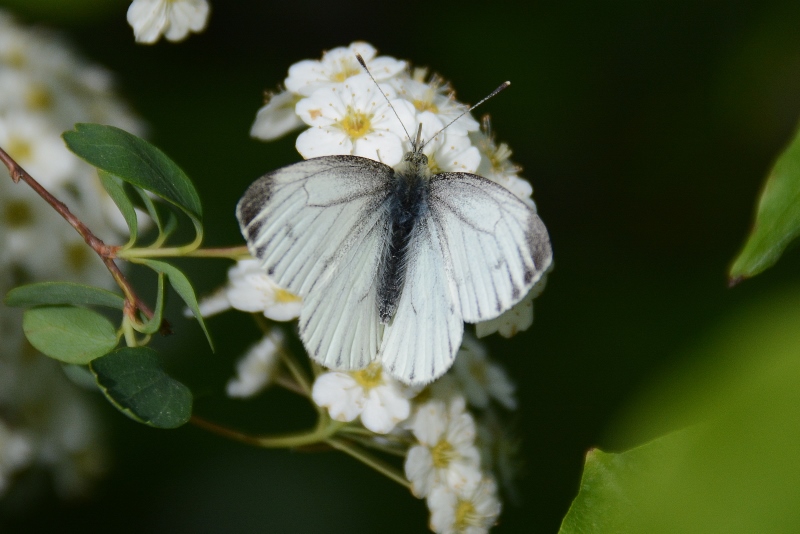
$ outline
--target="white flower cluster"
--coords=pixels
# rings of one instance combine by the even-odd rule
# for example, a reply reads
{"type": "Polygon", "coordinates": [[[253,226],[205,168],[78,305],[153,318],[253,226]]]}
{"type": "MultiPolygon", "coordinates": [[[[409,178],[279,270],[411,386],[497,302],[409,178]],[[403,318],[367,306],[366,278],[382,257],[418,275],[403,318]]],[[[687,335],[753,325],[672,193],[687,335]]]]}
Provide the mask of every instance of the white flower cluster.
{"type": "Polygon", "coordinates": [[[134,32],[136,43],[152,44],[158,41],[163,34],[168,41],[178,42],[186,39],[191,31],[197,33],[204,30],[207,23],[210,7],[207,0],[134,0],[127,11],[127,19],[134,32]]]}
{"type": "MultiPolygon", "coordinates": [[[[113,94],[110,73],[79,59],[63,41],[45,31],[23,28],[8,14],[0,10],[0,145],[50,192],[67,203],[72,211],[103,238],[121,239],[128,232],[123,219],[90,167],[66,150],[60,136],[76,122],[96,122],[116,125],[129,131],[142,132],[142,125],[113,94]]],[[[7,487],[12,475],[36,463],[53,469],[58,488],[68,495],[83,491],[87,483],[102,470],[104,456],[95,417],[82,393],[67,379],[58,364],[38,354],[23,340],[20,311],[8,308],[0,301],[0,476],[0,493],[7,487]]],[[[46,279],[81,281],[97,285],[112,281],[101,261],[87,247],[79,235],[24,183],[14,184],[4,171],[0,176],[0,295],[4,295],[15,284],[46,279]]]]}
{"type": "Polygon", "coordinates": [[[495,478],[510,484],[514,476],[507,467],[516,465],[508,455],[516,452],[513,448],[496,446],[507,440],[500,427],[482,422],[494,422],[496,417],[491,399],[508,409],[515,409],[514,385],[500,365],[488,359],[485,349],[475,338],[468,334],[464,337],[464,345],[450,372],[423,390],[410,388],[395,380],[375,362],[364,370],[349,372],[336,371],[319,374],[313,386],[312,398],[317,404],[326,408],[333,419],[347,423],[359,418],[364,427],[375,434],[373,438],[378,444],[386,441],[400,443],[406,448],[405,472],[415,496],[426,499],[431,512],[430,527],[436,533],[465,533],[476,534],[488,531],[498,517],[501,507],[495,478]],[[476,424],[476,412],[481,417],[476,424]]]}
{"type": "MultiPolygon", "coordinates": [[[[343,154],[350,154],[373,159],[394,167],[411,147],[407,132],[415,133],[421,123],[423,140],[435,136],[424,148],[432,172],[466,172],[478,174],[505,187],[535,209],[530,183],[519,176],[520,167],[510,162],[511,151],[505,143],[496,144],[488,119],[484,118],[483,130],[470,114],[465,114],[440,134],[436,134],[469,108],[457,101],[449,85],[437,76],[428,76],[426,69],[411,69],[407,62],[386,56],[378,56],[375,48],[364,42],[355,42],[346,47],[338,47],[326,52],[320,60],[305,60],[292,65],[284,82],[285,90],[269,96],[265,105],[259,111],[250,132],[253,137],[264,140],[274,140],[294,130],[305,127],[296,140],[296,149],[305,158],[343,154]],[[361,55],[378,84],[379,89],[357,62],[356,53],[361,55]],[[390,110],[387,97],[395,111],[390,110]]],[[[522,302],[501,316],[477,327],[480,337],[496,332],[509,337],[530,327],[533,321],[533,300],[544,286],[544,277],[522,302]]]]}

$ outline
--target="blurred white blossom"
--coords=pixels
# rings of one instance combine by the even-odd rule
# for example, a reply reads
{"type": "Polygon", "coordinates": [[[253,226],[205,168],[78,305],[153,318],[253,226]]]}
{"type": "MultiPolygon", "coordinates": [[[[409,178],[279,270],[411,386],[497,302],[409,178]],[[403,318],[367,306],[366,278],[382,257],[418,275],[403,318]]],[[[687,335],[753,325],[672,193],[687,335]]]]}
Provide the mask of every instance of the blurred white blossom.
{"type": "Polygon", "coordinates": [[[458,353],[453,366],[453,373],[458,380],[465,396],[470,404],[478,408],[487,408],[492,397],[507,409],[516,409],[517,403],[514,394],[515,386],[504,369],[497,363],[490,360],[484,347],[470,334],[465,332],[462,342],[462,346],[458,353]]]}
{"type": "Polygon", "coordinates": [[[430,525],[431,530],[438,534],[484,534],[494,525],[501,510],[501,504],[497,495],[497,486],[494,480],[490,478],[485,478],[474,487],[457,490],[444,486],[438,486],[433,489],[427,499],[427,503],[431,512],[430,525]]]}
{"type": "MultiPolygon", "coordinates": [[[[0,10],[0,146],[102,238],[111,243],[125,240],[128,228],[118,224],[120,215],[98,180],[95,170],[70,153],[60,137],[63,131],[71,129],[76,122],[97,122],[114,125],[141,135],[144,126],[114,94],[111,74],[99,67],[86,63],[58,36],[40,29],[30,29],[16,23],[8,14],[0,10]]],[[[0,303],[0,435],[0,479],[7,483],[8,465],[45,467],[51,471],[56,489],[67,498],[84,493],[106,465],[105,445],[97,418],[84,393],[66,378],[59,364],[37,353],[23,338],[21,310],[11,309],[0,303]]],[[[14,184],[6,174],[0,181],[0,296],[19,283],[47,279],[69,280],[110,287],[114,283],[104,266],[74,229],[24,183],[14,184]]]]}
{"type": "Polygon", "coordinates": [[[134,0],[127,11],[127,20],[134,31],[136,42],[148,44],[152,44],[158,41],[163,34],[168,41],[178,42],[186,38],[190,32],[198,33],[204,30],[207,23],[210,7],[207,0],[134,0]]]}
{"type": "Polygon", "coordinates": [[[0,498],[5,493],[10,484],[11,479],[16,472],[28,466],[33,455],[33,447],[28,438],[24,435],[15,431],[8,427],[0,419],[0,498]]]}
{"type": "Polygon", "coordinates": [[[405,473],[412,486],[412,492],[419,498],[428,496],[434,487],[443,485],[453,490],[470,490],[481,480],[480,455],[475,443],[476,435],[475,422],[471,414],[466,411],[466,403],[462,397],[456,397],[447,402],[436,399],[426,402],[418,407],[409,426],[418,443],[409,449],[405,463],[405,473]]]}
{"type": "Polygon", "coordinates": [[[276,285],[274,281],[266,274],[259,261],[251,258],[238,260],[236,265],[230,268],[228,272],[228,284],[211,295],[201,300],[199,304],[201,313],[205,317],[210,316],[232,308],[242,311],[253,313],[263,313],[265,317],[277,321],[287,321],[296,319],[299,315],[302,304],[301,299],[276,285]]]}
{"type": "Polygon", "coordinates": [[[280,352],[285,338],[281,330],[273,329],[270,333],[264,336],[262,340],[251,346],[241,358],[237,364],[237,376],[228,381],[227,388],[227,394],[231,397],[245,398],[254,396],[268,386],[273,379],[280,362],[280,352]]]}
{"type": "Polygon", "coordinates": [[[312,390],[312,398],[317,405],[327,408],[331,417],[335,420],[349,422],[359,417],[364,427],[373,432],[381,434],[389,433],[400,422],[408,418],[410,411],[409,390],[382,370],[381,362],[374,362],[363,370],[355,371],[337,371],[324,373],[317,377],[312,390]]]}

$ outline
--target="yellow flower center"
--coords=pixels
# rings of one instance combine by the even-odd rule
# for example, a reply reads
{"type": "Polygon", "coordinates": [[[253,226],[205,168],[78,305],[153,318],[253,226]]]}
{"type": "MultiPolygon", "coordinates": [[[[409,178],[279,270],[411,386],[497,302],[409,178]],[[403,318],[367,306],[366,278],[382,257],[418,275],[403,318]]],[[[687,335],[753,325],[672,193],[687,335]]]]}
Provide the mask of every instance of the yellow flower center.
{"type": "Polygon", "coordinates": [[[370,116],[362,112],[356,111],[348,106],[346,115],[339,123],[346,134],[353,140],[360,138],[367,134],[371,129],[371,125],[370,116]]]}
{"type": "Polygon", "coordinates": [[[432,99],[428,100],[422,100],[414,99],[413,104],[417,111],[422,112],[429,111],[435,114],[439,111],[437,106],[433,103],[432,99]]]}
{"type": "Polygon", "coordinates": [[[350,77],[355,75],[360,74],[360,67],[352,65],[352,62],[347,61],[343,61],[340,65],[340,70],[333,75],[332,79],[337,82],[342,82],[350,77]]]}
{"type": "Polygon", "coordinates": [[[278,288],[275,292],[275,298],[276,302],[281,303],[287,303],[298,302],[302,300],[301,298],[283,289],[278,288]]]}
{"type": "Polygon", "coordinates": [[[487,372],[486,365],[482,362],[478,361],[474,361],[470,363],[469,368],[470,373],[475,379],[475,380],[481,384],[485,384],[488,382],[487,377],[487,372]]]}
{"type": "Polygon", "coordinates": [[[476,511],[472,502],[459,500],[455,514],[455,525],[456,531],[464,531],[467,527],[477,525],[476,511]]]}
{"type": "Polygon", "coordinates": [[[14,200],[7,204],[3,213],[3,220],[8,227],[13,228],[19,228],[32,224],[34,219],[30,205],[26,202],[21,200],[14,200]]]}
{"type": "Polygon", "coordinates": [[[447,467],[455,456],[453,446],[445,439],[441,439],[431,450],[432,459],[434,467],[438,469],[442,469],[447,467]]]}
{"type": "Polygon", "coordinates": [[[52,95],[45,87],[39,86],[34,86],[29,90],[25,96],[26,102],[30,109],[38,111],[44,111],[50,109],[53,104],[53,99],[52,95]]]}
{"type": "Polygon", "coordinates": [[[15,160],[20,161],[29,160],[32,156],[33,152],[32,145],[27,140],[12,136],[8,141],[6,149],[9,155],[11,155],[15,160]]]}
{"type": "Polygon", "coordinates": [[[376,362],[371,364],[364,369],[353,373],[353,376],[356,381],[363,389],[368,390],[383,384],[382,372],[382,368],[380,364],[376,362]]]}
{"type": "Polygon", "coordinates": [[[65,255],[66,263],[73,271],[78,272],[83,271],[89,262],[90,256],[86,246],[83,242],[74,242],[66,246],[65,255]]]}

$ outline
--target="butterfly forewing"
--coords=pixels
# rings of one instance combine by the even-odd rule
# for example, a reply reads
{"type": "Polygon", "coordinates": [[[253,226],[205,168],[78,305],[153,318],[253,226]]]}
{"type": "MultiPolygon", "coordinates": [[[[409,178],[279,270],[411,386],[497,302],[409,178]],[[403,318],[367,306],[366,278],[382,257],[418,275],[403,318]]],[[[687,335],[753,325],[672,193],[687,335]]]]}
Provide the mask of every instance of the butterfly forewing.
{"type": "Polygon", "coordinates": [[[550,265],[552,255],[548,235],[538,216],[530,207],[505,188],[483,177],[465,173],[442,173],[432,177],[430,187],[429,208],[430,218],[438,230],[444,251],[445,265],[461,314],[466,322],[478,322],[495,318],[521,300],[550,265]]]}
{"type": "Polygon", "coordinates": [[[237,217],[251,253],[262,261],[265,268],[278,284],[305,299],[300,318],[301,337],[312,356],[325,366],[346,369],[363,367],[376,355],[382,330],[377,317],[376,276],[389,230],[385,205],[393,173],[391,168],[380,163],[352,156],[330,156],[303,161],[269,173],[251,185],[237,207],[237,217]]]}

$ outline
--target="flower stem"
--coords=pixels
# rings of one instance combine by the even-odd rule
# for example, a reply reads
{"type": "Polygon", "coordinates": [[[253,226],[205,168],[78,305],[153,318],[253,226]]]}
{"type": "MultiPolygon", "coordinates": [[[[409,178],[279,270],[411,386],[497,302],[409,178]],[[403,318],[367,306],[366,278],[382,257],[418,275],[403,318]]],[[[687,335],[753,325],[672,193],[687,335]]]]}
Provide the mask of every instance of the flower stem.
{"type": "Polygon", "coordinates": [[[362,450],[356,446],[343,440],[331,437],[324,441],[330,446],[345,453],[367,465],[401,485],[411,490],[410,482],[395,468],[382,460],[373,456],[367,452],[362,450]]]}
{"type": "Polygon", "coordinates": [[[153,317],[153,312],[136,294],[132,286],[114,261],[120,247],[107,245],[99,238],[79,219],[72,213],[66,205],[55,197],[16,162],[10,155],[0,148],[0,160],[7,168],[12,180],[16,183],[23,181],[41,197],[74,228],[101,259],[124,294],[127,303],[123,312],[135,321],[137,308],[149,319],[153,317]]]}
{"type": "Polygon", "coordinates": [[[250,254],[246,246],[211,248],[189,250],[185,247],[153,248],[133,248],[119,252],[118,256],[122,258],[135,258],[176,257],[207,258],[225,258],[235,260],[245,257],[250,254]]]}
{"type": "Polygon", "coordinates": [[[195,416],[191,416],[190,422],[198,427],[224,437],[247,444],[264,448],[293,448],[325,442],[339,430],[345,423],[329,420],[323,420],[312,430],[304,432],[270,436],[255,436],[224,427],[195,416]]]}

